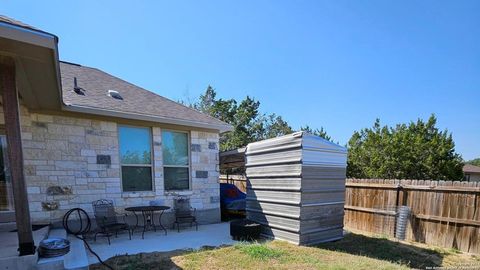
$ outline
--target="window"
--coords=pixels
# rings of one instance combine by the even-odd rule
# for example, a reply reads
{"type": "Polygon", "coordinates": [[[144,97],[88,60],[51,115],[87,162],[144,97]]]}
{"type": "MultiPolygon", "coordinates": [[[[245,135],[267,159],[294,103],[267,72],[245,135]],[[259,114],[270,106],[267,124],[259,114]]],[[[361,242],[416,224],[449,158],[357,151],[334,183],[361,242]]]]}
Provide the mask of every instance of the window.
{"type": "Polygon", "coordinates": [[[164,131],[162,133],[162,146],[164,169],[164,182],[165,190],[184,190],[189,189],[190,185],[189,168],[189,152],[188,133],[184,132],[164,131]]]}
{"type": "Polygon", "coordinates": [[[151,139],[151,132],[150,128],[123,126],[119,126],[119,133],[120,155],[121,172],[123,191],[149,191],[153,190],[152,179],[152,162],[151,139]]]}

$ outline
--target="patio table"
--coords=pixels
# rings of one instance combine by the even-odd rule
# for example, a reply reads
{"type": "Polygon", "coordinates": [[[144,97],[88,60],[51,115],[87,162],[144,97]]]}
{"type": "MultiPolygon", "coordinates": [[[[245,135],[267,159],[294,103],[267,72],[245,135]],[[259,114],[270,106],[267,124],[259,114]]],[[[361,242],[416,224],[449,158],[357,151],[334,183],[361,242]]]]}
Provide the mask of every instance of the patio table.
{"type": "Polygon", "coordinates": [[[167,232],[166,228],[162,225],[161,220],[162,214],[163,216],[164,211],[171,208],[168,206],[136,206],[130,207],[125,208],[126,211],[133,212],[136,218],[136,224],[132,232],[138,227],[139,219],[137,213],[141,213],[143,220],[143,224],[142,239],[144,239],[144,233],[152,227],[155,232],[157,226],[161,227],[165,232],[166,236],[167,232]],[[159,212],[158,224],[159,225],[155,224],[154,213],[159,212]]]}

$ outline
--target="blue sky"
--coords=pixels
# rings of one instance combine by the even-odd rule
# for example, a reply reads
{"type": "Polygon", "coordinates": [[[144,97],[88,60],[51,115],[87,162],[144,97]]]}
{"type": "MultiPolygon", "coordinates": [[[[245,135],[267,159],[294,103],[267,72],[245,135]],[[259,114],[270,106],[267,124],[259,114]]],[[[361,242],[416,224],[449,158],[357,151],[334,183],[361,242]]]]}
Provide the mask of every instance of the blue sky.
{"type": "Polygon", "coordinates": [[[480,156],[480,36],[480,1],[228,1],[35,1],[3,0],[0,9],[1,13],[55,34],[60,38],[59,47],[61,59],[99,68],[173,100],[195,98],[210,84],[215,87],[220,97],[241,99],[248,94],[261,101],[262,112],[280,114],[295,128],[307,124],[313,127],[323,126],[333,138],[343,144],[347,142],[353,131],[371,126],[376,118],[389,125],[428,117],[432,113],[437,114],[439,127],[452,132],[459,152],[467,160],[480,156]]]}

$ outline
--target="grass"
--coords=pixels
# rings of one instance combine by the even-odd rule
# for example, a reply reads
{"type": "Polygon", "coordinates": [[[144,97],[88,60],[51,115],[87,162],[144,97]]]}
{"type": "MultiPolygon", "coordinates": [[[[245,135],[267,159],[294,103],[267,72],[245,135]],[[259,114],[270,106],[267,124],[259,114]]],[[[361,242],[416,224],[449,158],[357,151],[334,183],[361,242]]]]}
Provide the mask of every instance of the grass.
{"type": "MultiPolygon", "coordinates": [[[[160,270],[169,269],[328,269],[334,270],[345,269],[401,269],[435,267],[452,267],[463,265],[474,265],[480,267],[480,258],[462,253],[456,250],[433,248],[422,245],[397,242],[384,238],[350,233],[342,240],[335,242],[322,244],[314,247],[305,247],[293,245],[282,241],[271,241],[259,243],[242,243],[232,246],[227,246],[216,248],[207,247],[197,250],[178,250],[170,252],[159,252],[127,256],[120,256],[110,259],[106,262],[118,270],[134,269],[155,269],[160,270]]],[[[105,269],[98,265],[94,265],[91,269],[105,269]]]]}
{"type": "Polygon", "coordinates": [[[280,250],[274,249],[264,244],[256,243],[252,244],[246,243],[243,243],[235,245],[235,248],[254,259],[266,260],[268,259],[279,258],[284,253],[280,250]]]}

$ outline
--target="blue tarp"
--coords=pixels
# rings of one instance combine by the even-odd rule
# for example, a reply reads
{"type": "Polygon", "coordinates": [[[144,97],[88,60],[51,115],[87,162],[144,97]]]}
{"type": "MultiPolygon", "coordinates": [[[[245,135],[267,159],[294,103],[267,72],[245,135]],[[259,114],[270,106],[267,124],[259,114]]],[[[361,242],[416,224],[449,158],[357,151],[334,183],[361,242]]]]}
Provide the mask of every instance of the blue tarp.
{"type": "Polygon", "coordinates": [[[227,183],[220,183],[220,199],[222,207],[227,210],[244,211],[245,211],[246,205],[246,194],[239,190],[235,185],[227,183]]]}

